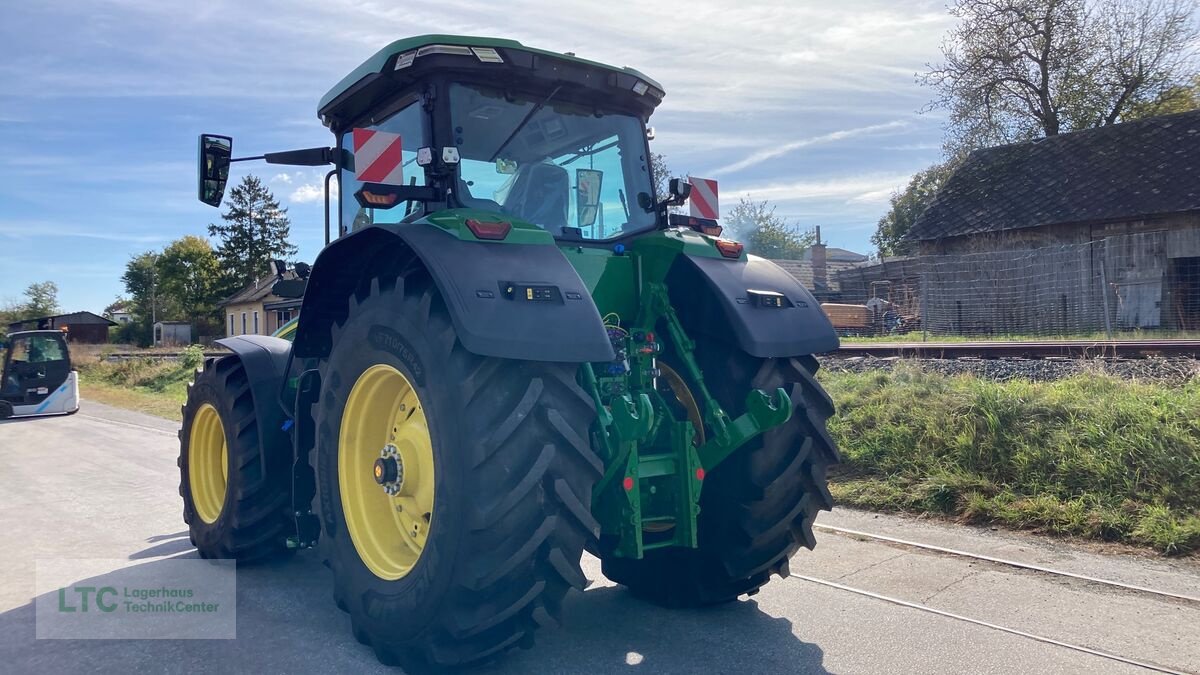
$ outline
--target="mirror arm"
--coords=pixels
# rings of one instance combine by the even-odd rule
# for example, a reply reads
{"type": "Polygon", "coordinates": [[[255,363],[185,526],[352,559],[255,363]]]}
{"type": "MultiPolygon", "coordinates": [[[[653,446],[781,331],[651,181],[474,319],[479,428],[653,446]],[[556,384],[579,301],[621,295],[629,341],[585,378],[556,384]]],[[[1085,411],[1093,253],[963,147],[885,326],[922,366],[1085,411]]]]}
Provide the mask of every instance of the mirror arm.
{"type": "Polygon", "coordinates": [[[229,159],[230,163],[245,161],[263,160],[270,164],[276,164],[298,166],[320,166],[334,163],[335,149],[327,147],[312,148],[272,153],[266,153],[262,155],[229,159]]]}

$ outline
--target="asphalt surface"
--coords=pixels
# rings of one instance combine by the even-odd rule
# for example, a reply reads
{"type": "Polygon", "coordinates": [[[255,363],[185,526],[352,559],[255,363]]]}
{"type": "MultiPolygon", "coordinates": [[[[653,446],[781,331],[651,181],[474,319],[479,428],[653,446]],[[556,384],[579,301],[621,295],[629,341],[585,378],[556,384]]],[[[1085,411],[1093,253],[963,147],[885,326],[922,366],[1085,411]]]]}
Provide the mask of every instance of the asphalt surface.
{"type": "MultiPolygon", "coordinates": [[[[118,558],[124,568],[195,556],[181,518],[174,423],[85,401],[79,415],[0,422],[0,528],[5,542],[0,559],[0,670],[11,672],[391,672],[351,637],[348,617],[332,604],[330,573],[309,553],[287,561],[237,570],[237,640],[35,640],[34,560],[60,558],[118,558]]],[[[774,580],[754,598],[704,611],[665,611],[640,602],[602,577],[598,561],[587,556],[583,565],[592,585],[566,600],[564,626],[542,631],[533,650],[513,652],[481,673],[653,672],[658,673],[886,673],[1149,672],[1138,667],[1023,636],[795,578],[774,580]]],[[[819,531],[817,551],[797,554],[791,571],[1046,638],[1187,672],[1200,671],[1200,603],[1169,600],[1023,570],[819,531]]],[[[1090,547],[1024,535],[837,510],[819,522],[1007,558],[1192,595],[1200,594],[1200,563],[1096,552],[1090,547]]],[[[122,575],[121,565],[104,576],[122,575]]]]}

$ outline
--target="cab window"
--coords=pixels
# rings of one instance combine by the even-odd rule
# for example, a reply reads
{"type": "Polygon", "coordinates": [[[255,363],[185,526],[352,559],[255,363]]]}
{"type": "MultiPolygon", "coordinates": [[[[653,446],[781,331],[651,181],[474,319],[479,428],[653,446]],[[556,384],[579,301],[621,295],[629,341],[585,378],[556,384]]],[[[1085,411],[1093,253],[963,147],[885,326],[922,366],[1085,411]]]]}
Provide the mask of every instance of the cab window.
{"type": "Polygon", "coordinates": [[[416,164],[417,150],[425,145],[425,114],[420,104],[414,100],[381,123],[365,129],[370,132],[380,132],[387,135],[359,134],[360,144],[356,149],[354,130],[349,130],[341,136],[343,167],[339,176],[341,234],[346,234],[371,224],[399,223],[410,211],[403,203],[388,209],[361,208],[354,194],[370,183],[359,180],[358,176],[369,178],[380,175],[379,171],[371,172],[370,162],[390,162],[390,156],[385,148],[398,135],[401,148],[399,171],[388,171],[386,178],[390,184],[425,185],[424,169],[416,164]]]}

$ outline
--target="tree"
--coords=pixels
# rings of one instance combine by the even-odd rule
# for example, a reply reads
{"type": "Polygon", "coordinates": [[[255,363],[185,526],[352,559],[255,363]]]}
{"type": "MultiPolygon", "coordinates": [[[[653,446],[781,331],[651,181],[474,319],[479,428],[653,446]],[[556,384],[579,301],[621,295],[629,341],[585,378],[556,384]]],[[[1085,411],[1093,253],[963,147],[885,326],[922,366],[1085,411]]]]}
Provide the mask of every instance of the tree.
{"type": "Polygon", "coordinates": [[[114,301],[105,307],[102,312],[102,316],[110,318],[117,313],[127,313],[131,312],[131,304],[129,300],[121,296],[117,296],[114,301]]]}
{"type": "Polygon", "coordinates": [[[650,155],[650,167],[653,184],[657,199],[662,199],[667,198],[669,190],[669,181],[672,176],[665,156],[661,153],[656,153],[652,152],[650,155]]]}
{"type": "Polygon", "coordinates": [[[232,287],[243,286],[256,280],[268,270],[271,260],[291,258],[299,250],[289,242],[290,226],[286,208],[281,208],[275,197],[256,176],[248,175],[230,192],[228,211],[221,216],[225,223],[208,225],[208,234],[220,240],[217,256],[223,269],[227,271],[232,287]]]}
{"type": "Polygon", "coordinates": [[[157,269],[160,292],[178,308],[181,316],[196,325],[199,333],[212,332],[212,323],[216,320],[217,304],[223,295],[221,266],[208,241],[195,235],[188,235],[169,244],[157,259],[157,269]]]}
{"type": "Polygon", "coordinates": [[[1134,103],[1123,116],[1123,120],[1128,121],[1158,116],[1192,111],[1200,109],[1200,75],[1189,84],[1172,87],[1164,91],[1152,101],[1134,103]]]}
{"type": "Polygon", "coordinates": [[[58,287],[53,281],[45,281],[38,283],[31,283],[24,292],[26,300],[23,306],[24,319],[54,315],[59,312],[57,297],[58,287]]]}
{"type": "Polygon", "coordinates": [[[14,322],[18,321],[24,318],[24,305],[12,298],[6,298],[0,301],[0,333],[4,333],[8,324],[14,322]]]}
{"type": "Polygon", "coordinates": [[[903,191],[893,192],[890,198],[890,210],[879,220],[876,232],[872,235],[871,240],[881,256],[899,255],[906,252],[903,239],[915,221],[932,202],[937,193],[959,163],[952,160],[944,163],[934,165],[914,175],[903,191]]]}
{"type": "Polygon", "coordinates": [[[142,345],[151,344],[153,322],[175,316],[177,308],[170,302],[170,298],[162,292],[158,262],[161,254],[153,251],[146,251],[131,258],[127,263],[122,279],[129,297],[133,316],[128,329],[123,329],[119,332],[121,341],[132,341],[142,345]]]}
{"type": "Polygon", "coordinates": [[[766,201],[755,201],[743,196],[737,205],[731,209],[723,222],[730,235],[740,240],[745,244],[747,252],[773,259],[800,259],[815,240],[815,233],[800,231],[775,213],[776,209],[766,201]]]}
{"type": "Polygon", "coordinates": [[[952,155],[967,150],[1116,123],[1138,104],[1158,98],[1172,88],[1188,83],[1192,43],[1197,34],[1192,18],[1193,0],[993,0],[957,0],[950,10],[960,21],[943,46],[944,62],[918,78],[939,93],[931,107],[949,111],[947,147],[952,155]]]}

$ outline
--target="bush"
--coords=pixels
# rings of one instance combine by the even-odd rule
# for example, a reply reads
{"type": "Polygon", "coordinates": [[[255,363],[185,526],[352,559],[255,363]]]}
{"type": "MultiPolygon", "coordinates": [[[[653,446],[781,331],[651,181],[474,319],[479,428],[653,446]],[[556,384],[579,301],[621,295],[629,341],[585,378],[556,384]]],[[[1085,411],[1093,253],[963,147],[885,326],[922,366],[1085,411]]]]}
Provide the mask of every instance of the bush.
{"type": "Polygon", "coordinates": [[[204,351],[202,346],[194,344],[184,348],[181,357],[181,364],[185,369],[190,371],[199,368],[204,360],[204,351]]]}
{"type": "Polygon", "coordinates": [[[903,509],[952,515],[965,521],[994,523],[1150,546],[1168,554],[1200,550],[1200,383],[1194,381],[1180,387],[1132,382],[1096,375],[1082,375],[1053,382],[991,381],[971,375],[944,376],[900,367],[891,373],[822,373],[822,379],[839,408],[829,427],[842,450],[846,462],[834,473],[834,493],[842,502],[873,508],[903,509]]]}

